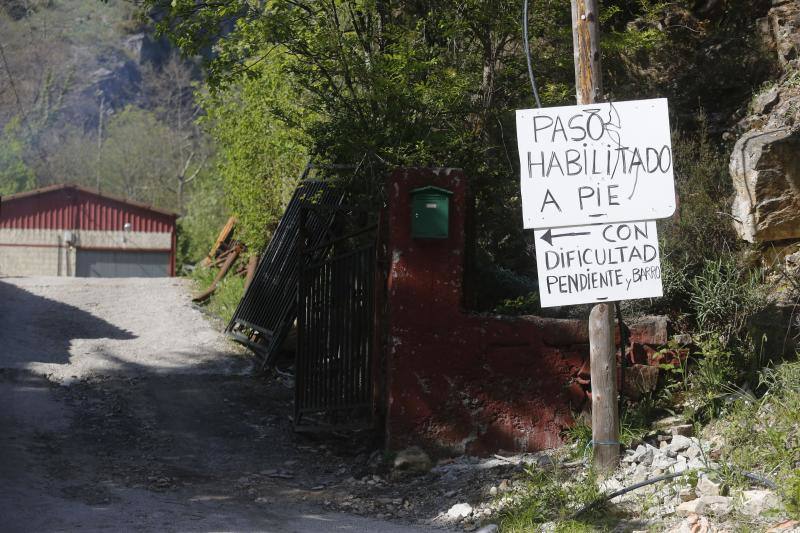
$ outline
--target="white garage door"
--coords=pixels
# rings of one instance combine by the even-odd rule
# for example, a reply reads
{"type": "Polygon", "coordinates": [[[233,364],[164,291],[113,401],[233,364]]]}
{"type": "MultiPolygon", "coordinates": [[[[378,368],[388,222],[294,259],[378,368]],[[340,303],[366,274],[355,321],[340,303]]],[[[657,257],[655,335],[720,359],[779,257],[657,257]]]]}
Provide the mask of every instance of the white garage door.
{"type": "Polygon", "coordinates": [[[170,273],[170,252],[118,251],[78,250],[77,254],[76,277],[83,277],[167,277],[170,273]]]}

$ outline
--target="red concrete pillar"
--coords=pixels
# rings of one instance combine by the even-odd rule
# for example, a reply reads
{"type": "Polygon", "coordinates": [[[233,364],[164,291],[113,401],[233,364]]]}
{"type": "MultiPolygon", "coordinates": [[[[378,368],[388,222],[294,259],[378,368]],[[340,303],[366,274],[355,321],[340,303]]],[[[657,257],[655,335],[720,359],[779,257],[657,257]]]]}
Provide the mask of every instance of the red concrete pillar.
{"type": "Polygon", "coordinates": [[[388,283],[388,304],[392,314],[402,314],[402,322],[407,324],[421,321],[428,324],[445,321],[461,308],[463,296],[463,277],[464,271],[467,179],[461,170],[405,168],[395,170],[388,179],[386,190],[389,197],[388,214],[388,248],[390,264],[388,283]],[[413,239],[411,233],[411,190],[431,185],[451,191],[449,215],[450,220],[449,235],[446,239],[413,239]]]}
{"type": "Polygon", "coordinates": [[[420,376],[436,375],[440,380],[447,371],[444,367],[452,366],[451,353],[441,353],[460,326],[463,286],[467,179],[461,170],[404,168],[393,171],[386,183],[387,202],[385,242],[389,264],[386,298],[387,342],[386,365],[386,437],[389,448],[408,439],[435,413],[434,404],[443,407],[448,392],[437,384],[432,391],[428,386],[429,378],[420,376]],[[416,239],[412,237],[412,190],[433,185],[452,192],[450,197],[448,237],[443,239],[416,239]]]}

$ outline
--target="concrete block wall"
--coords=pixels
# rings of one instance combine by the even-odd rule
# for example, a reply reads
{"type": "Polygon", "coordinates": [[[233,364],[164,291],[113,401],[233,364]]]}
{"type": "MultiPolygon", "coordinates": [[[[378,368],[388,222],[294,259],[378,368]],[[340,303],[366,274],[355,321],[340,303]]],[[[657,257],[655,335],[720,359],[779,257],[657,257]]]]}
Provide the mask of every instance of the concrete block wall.
{"type": "Polygon", "coordinates": [[[76,254],[75,249],[71,249],[63,243],[63,232],[59,230],[40,230],[0,229],[0,276],[69,276],[74,275],[76,254]]]}
{"type": "MultiPolygon", "coordinates": [[[[64,241],[64,230],[4,229],[0,230],[0,276],[75,276],[77,250],[75,246],[68,246],[64,241]]],[[[108,231],[72,231],[77,248],[162,251],[170,252],[172,241],[172,233],[159,233],[108,231]]]]}

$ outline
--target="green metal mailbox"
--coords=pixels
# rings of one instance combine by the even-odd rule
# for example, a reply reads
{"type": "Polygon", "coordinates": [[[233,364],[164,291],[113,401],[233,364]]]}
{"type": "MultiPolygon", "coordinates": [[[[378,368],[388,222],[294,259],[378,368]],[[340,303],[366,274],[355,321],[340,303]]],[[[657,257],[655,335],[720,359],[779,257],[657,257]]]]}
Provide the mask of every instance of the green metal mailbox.
{"type": "Polygon", "coordinates": [[[452,191],[432,186],[428,186],[412,190],[412,237],[420,239],[444,239],[449,237],[449,202],[452,191]]]}

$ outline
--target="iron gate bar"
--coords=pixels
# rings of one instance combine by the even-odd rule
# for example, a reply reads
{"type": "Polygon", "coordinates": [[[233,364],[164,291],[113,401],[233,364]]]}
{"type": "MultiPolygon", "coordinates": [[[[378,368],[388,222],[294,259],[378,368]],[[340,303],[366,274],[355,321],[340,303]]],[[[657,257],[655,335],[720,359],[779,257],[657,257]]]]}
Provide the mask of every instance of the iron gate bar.
{"type": "Polygon", "coordinates": [[[378,224],[374,224],[344,236],[338,237],[314,247],[307,247],[304,251],[308,252],[323,248],[329,247],[337,243],[345,241],[357,236],[371,232],[377,230],[378,224]]]}
{"type": "Polygon", "coordinates": [[[370,426],[373,406],[372,362],[374,311],[374,288],[376,268],[376,224],[337,239],[339,243],[373,232],[371,242],[323,259],[309,260],[303,266],[299,279],[298,302],[298,345],[296,367],[295,410],[294,422],[296,431],[307,431],[361,428],[370,426]],[[309,415],[322,415],[334,421],[322,424],[308,420],[309,415]],[[345,422],[338,421],[342,417],[347,417],[345,422]]]}
{"type": "MultiPolygon", "coordinates": [[[[344,201],[344,194],[325,182],[314,180],[305,180],[298,185],[258,265],[253,280],[240,301],[226,329],[226,333],[234,340],[246,346],[262,359],[262,366],[269,366],[293,323],[297,312],[297,283],[302,261],[313,260],[324,255],[327,249],[320,245],[325,239],[334,219],[338,206],[344,201]],[[299,254],[301,223],[310,245],[316,249],[312,254],[299,254]],[[316,200],[315,205],[322,208],[313,211],[303,208],[313,196],[316,200]]],[[[304,177],[308,175],[310,166],[304,172],[304,177]]]]}

